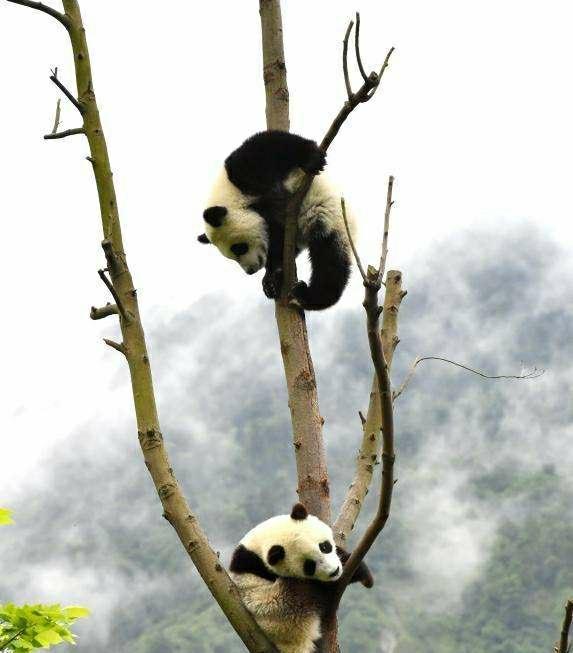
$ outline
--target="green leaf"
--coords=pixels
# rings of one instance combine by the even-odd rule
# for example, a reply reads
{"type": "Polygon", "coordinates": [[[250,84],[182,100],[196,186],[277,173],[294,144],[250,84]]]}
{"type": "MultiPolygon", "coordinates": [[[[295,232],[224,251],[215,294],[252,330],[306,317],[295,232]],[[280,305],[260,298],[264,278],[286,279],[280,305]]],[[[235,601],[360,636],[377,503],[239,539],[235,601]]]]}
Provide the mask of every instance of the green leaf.
{"type": "Polygon", "coordinates": [[[13,523],[12,516],[12,512],[9,510],[4,508],[0,508],[0,525],[8,525],[13,523]]]}
{"type": "Polygon", "coordinates": [[[62,611],[65,616],[74,619],[89,616],[90,612],[87,608],[80,606],[66,606],[62,611]]]}
{"type": "Polygon", "coordinates": [[[62,637],[55,631],[51,629],[47,629],[37,634],[34,638],[41,644],[48,647],[53,644],[58,644],[63,641],[62,637]]]}

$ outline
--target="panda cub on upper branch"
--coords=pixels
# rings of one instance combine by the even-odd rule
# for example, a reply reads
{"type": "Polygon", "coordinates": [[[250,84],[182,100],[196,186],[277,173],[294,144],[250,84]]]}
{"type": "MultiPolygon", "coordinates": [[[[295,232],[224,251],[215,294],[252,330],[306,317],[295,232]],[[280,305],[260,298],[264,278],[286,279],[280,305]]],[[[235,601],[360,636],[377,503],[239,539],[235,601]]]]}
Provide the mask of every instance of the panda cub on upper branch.
{"type": "MultiPolygon", "coordinates": [[[[245,535],[233,553],[230,567],[231,575],[246,606],[253,615],[258,624],[276,646],[281,653],[313,653],[321,636],[321,622],[349,554],[335,545],[331,528],[315,516],[309,516],[303,504],[295,504],[290,515],[275,516],[257,525],[245,535]]],[[[367,566],[362,562],[350,582],[360,582],[366,587],[372,587],[373,579],[367,566]]]]}
{"type": "MultiPolygon", "coordinates": [[[[326,162],[324,153],[315,142],[287,132],[272,130],[255,134],[229,155],[211,193],[207,208],[204,212],[205,232],[198,237],[199,242],[214,244],[223,255],[238,262],[246,273],[253,274],[266,267],[262,288],[268,298],[278,298],[282,284],[282,264],[285,224],[285,206],[293,191],[294,173],[301,170],[315,175],[310,188],[302,203],[298,219],[297,254],[308,248],[312,269],[309,285],[300,280],[292,289],[290,294],[304,310],[318,310],[330,307],[339,300],[349,279],[351,267],[351,251],[344,223],[339,194],[320,173],[326,162]]],[[[347,216],[349,228],[354,229],[350,211],[347,216]]]]}

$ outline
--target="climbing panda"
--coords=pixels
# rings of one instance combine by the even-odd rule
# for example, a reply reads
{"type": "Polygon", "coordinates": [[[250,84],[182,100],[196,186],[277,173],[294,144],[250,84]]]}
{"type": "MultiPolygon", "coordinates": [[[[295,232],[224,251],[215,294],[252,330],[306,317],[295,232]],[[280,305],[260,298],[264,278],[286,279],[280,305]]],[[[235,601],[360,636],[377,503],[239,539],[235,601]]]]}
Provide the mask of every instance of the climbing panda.
{"type": "MultiPolygon", "coordinates": [[[[293,507],[290,515],[275,516],[257,525],[244,536],[234,551],[230,566],[231,575],[245,604],[261,628],[281,653],[314,653],[321,636],[321,620],[328,605],[349,554],[335,544],[331,528],[315,516],[309,515],[305,507],[299,503],[293,507]]],[[[372,575],[365,564],[361,563],[350,582],[360,581],[368,589],[373,585],[372,575]]]]}
{"type": "MultiPolygon", "coordinates": [[[[294,134],[277,130],[254,134],[229,155],[214,185],[204,213],[205,231],[197,239],[202,243],[212,243],[225,256],[238,262],[246,274],[253,274],[266,267],[262,288],[268,298],[278,298],[282,285],[282,265],[285,223],[285,208],[289,197],[293,195],[296,176],[302,170],[314,176],[311,187],[302,203],[298,218],[297,254],[308,248],[312,269],[309,285],[301,280],[291,289],[290,296],[303,310],[320,310],[334,305],[340,298],[349,279],[351,268],[351,253],[341,207],[341,196],[321,173],[326,163],[325,154],[315,142],[294,134]]],[[[349,211],[347,217],[352,234],[354,222],[349,211]]]]}

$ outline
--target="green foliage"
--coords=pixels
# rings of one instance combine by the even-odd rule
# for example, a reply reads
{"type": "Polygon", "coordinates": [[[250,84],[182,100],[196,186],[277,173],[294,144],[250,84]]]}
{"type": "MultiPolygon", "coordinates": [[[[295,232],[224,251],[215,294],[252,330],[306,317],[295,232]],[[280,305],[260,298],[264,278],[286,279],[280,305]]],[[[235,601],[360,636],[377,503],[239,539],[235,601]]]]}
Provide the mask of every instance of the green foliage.
{"type": "Polygon", "coordinates": [[[4,508],[0,508],[0,526],[3,525],[8,525],[13,523],[12,516],[12,514],[10,510],[4,508]]]}
{"type": "Polygon", "coordinates": [[[0,606],[0,651],[4,652],[24,653],[44,648],[48,649],[55,645],[65,642],[75,644],[75,637],[69,627],[79,618],[87,616],[90,612],[85,608],[78,606],[71,606],[62,608],[59,604],[47,605],[42,604],[17,606],[11,603],[0,606]]]}

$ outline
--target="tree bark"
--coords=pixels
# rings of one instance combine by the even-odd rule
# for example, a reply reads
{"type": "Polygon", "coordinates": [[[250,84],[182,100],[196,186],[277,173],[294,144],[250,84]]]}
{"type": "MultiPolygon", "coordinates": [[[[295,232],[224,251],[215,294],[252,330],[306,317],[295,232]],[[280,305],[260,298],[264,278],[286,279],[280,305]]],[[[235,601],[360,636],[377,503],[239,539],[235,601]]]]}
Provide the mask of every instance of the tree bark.
{"type": "MultiPolygon", "coordinates": [[[[323,421],[319,410],[316,380],[309,345],[304,313],[298,309],[289,307],[285,296],[296,280],[295,252],[296,230],[296,217],[288,216],[285,232],[284,277],[284,288],[283,297],[275,303],[275,313],[286,380],[291,417],[298,483],[297,491],[300,499],[311,513],[329,524],[331,517],[328,473],[322,430],[323,421]]],[[[289,131],[289,99],[284,52],[280,0],[259,0],[261,21],[267,128],[289,131]]]]}

